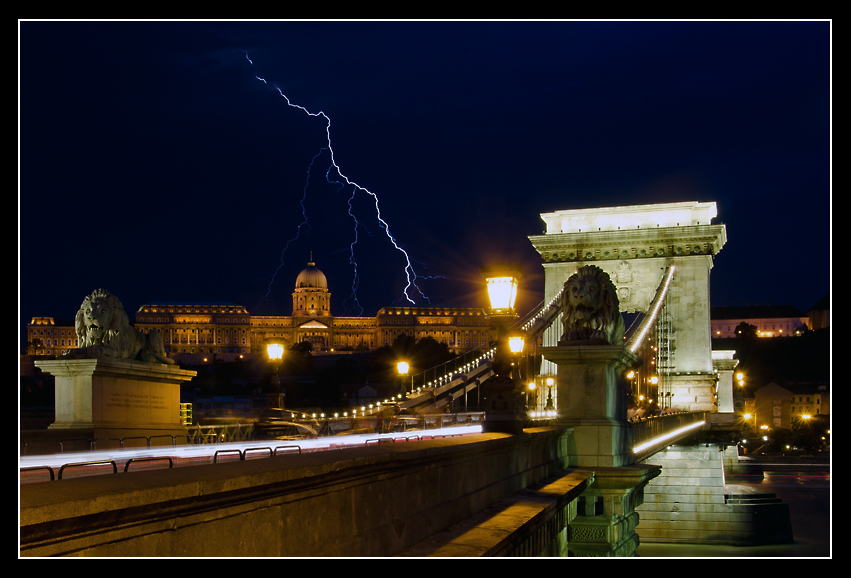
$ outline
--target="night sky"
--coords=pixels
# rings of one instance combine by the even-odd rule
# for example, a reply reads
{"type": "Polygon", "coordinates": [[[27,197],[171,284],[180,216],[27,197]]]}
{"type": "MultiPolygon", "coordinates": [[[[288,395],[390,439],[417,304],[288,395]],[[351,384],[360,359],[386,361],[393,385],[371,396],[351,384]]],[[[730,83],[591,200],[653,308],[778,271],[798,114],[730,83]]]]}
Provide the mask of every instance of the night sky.
{"type": "Polygon", "coordinates": [[[85,296],[100,286],[116,294],[130,313],[148,301],[236,302],[255,314],[290,315],[294,280],[311,256],[329,280],[333,315],[375,315],[380,307],[405,305],[405,257],[390,242],[376,215],[376,201],[391,234],[410,257],[424,295],[408,290],[418,305],[481,307],[488,305],[478,267],[495,261],[520,262],[526,269],[517,306],[523,314],[543,298],[543,266],[527,237],[545,232],[540,214],[557,210],[684,201],[715,201],[729,237],[710,274],[712,305],[789,304],[805,312],[829,291],[831,275],[831,22],[37,22],[19,21],[18,286],[21,329],[35,315],[71,320],[85,296]],[[293,103],[329,117],[333,157],[349,185],[330,166],[325,119],[288,105],[278,89],[293,103]]]}

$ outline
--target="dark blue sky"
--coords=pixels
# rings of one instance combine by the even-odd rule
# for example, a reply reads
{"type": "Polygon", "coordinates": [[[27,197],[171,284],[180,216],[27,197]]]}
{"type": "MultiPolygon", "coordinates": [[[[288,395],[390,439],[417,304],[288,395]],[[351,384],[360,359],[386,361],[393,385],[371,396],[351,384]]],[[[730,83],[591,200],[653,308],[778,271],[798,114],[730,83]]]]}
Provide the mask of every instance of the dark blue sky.
{"type": "Polygon", "coordinates": [[[524,263],[519,307],[525,312],[543,297],[543,268],[527,237],[544,232],[540,213],[563,209],[681,201],[715,201],[729,237],[712,270],[712,304],[788,303],[805,311],[829,290],[831,237],[831,26],[830,22],[31,22],[19,22],[19,301],[22,326],[34,315],[71,320],[84,296],[99,286],[113,291],[130,311],[151,300],[224,301],[241,303],[255,314],[290,314],[294,279],[312,255],[329,280],[333,313],[374,315],[380,307],[403,304],[405,257],[391,245],[376,217],[374,196],[324,181],[329,164],[324,120],[289,106],[276,87],[294,103],[329,116],[333,157],[346,177],[377,196],[382,218],[411,259],[417,276],[445,276],[417,281],[433,305],[486,306],[479,267],[498,260],[524,263]],[[348,210],[353,191],[352,211],[361,222],[355,246],[358,308],[351,296],[355,269],[349,258],[356,231],[348,210]]]}

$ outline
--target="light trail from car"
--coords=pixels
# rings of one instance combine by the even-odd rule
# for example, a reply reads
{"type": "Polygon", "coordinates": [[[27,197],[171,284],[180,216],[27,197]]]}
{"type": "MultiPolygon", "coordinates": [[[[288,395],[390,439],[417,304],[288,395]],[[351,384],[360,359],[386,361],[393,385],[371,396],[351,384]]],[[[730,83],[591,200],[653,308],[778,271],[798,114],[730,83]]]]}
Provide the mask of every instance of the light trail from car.
{"type": "MultiPolygon", "coordinates": [[[[286,439],[255,440],[195,445],[159,446],[148,448],[114,448],[99,450],[19,457],[19,469],[43,467],[51,467],[56,474],[63,465],[114,461],[119,472],[123,473],[125,465],[132,459],[161,457],[163,462],[145,462],[147,466],[138,463],[139,471],[152,469],[150,464],[158,463],[157,468],[165,468],[165,458],[172,457],[174,468],[213,463],[217,451],[220,455],[217,459],[222,463],[236,461],[240,458],[235,454],[236,450],[248,460],[270,457],[267,448],[273,455],[277,449],[285,449],[277,457],[296,454],[295,445],[303,452],[330,451],[366,446],[372,443],[389,443],[413,442],[423,439],[482,433],[482,425],[457,426],[428,430],[415,430],[382,434],[373,433],[329,436],[298,440],[286,439]]],[[[96,473],[113,473],[111,466],[80,466],[89,468],[87,475],[93,475],[92,470],[104,470],[96,473]]],[[[21,472],[21,476],[28,474],[26,483],[41,481],[35,473],[21,472]]],[[[70,479],[83,476],[73,474],[73,469],[66,469],[71,475],[70,479]]],[[[132,463],[128,474],[134,471],[132,463]]],[[[46,478],[47,474],[43,472],[42,477],[46,478]]]]}

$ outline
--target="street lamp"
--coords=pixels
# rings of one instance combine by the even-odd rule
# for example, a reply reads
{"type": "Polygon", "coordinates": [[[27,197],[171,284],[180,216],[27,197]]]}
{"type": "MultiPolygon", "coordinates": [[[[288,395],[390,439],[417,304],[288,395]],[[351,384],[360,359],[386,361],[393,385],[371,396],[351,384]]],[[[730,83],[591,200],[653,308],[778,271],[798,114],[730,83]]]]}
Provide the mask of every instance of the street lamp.
{"type": "Polygon", "coordinates": [[[267,340],[266,345],[268,358],[275,363],[275,372],[273,376],[272,383],[273,392],[269,400],[269,407],[283,408],[285,395],[281,390],[280,380],[278,375],[279,367],[284,351],[284,346],[282,342],[277,340],[267,340]]]}
{"type": "Polygon", "coordinates": [[[756,413],[753,414],[753,415],[749,413],[745,413],[743,417],[746,421],[750,420],[751,416],[753,419],[753,432],[756,433],[757,426],[756,425],[756,413]]]}
{"type": "Polygon", "coordinates": [[[531,403],[533,409],[537,409],[537,404],[536,385],[533,381],[528,384],[527,399],[527,411],[529,408],[529,396],[531,393],[532,399],[532,405],[531,403]]]}
{"type": "Polygon", "coordinates": [[[547,403],[544,410],[550,411],[555,409],[552,397],[552,388],[554,384],[554,380],[551,376],[546,378],[546,383],[548,390],[548,396],[547,403]]]}
{"type": "Polygon", "coordinates": [[[509,335],[507,330],[509,325],[518,318],[514,305],[516,297],[519,280],[523,275],[522,265],[518,264],[495,263],[486,267],[481,267],[480,271],[487,284],[490,306],[486,312],[487,319],[496,325],[498,333],[496,357],[494,361],[494,370],[498,375],[500,370],[505,371],[507,367],[499,365],[508,363],[510,355],[522,352],[523,342],[520,338],[525,334],[519,333],[509,335]]]}
{"type": "Polygon", "coordinates": [[[522,265],[511,265],[503,263],[499,263],[480,268],[480,272],[486,278],[489,299],[491,306],[491,315],[508,314],[516,319],[516,314],[514,308],[519,280],[523,275],[522,265]]]}
{"type": "Polygon", "coordinates": [[[523,274],[522,265],[516,264],[497,263],[479,269],[486,281],[490,306],[486,311],[487,319],[497,327],[497,345],[492,368],[494,375],[486,384],[487,401],[485,421],[483,425],[484,431],[498,431],[508,433],[522,433],[522,425],[523,387],[512,379],[515,357],[522,353],[524,333],[509,334],[508,328],[518,317],[514,305],[517,294],[518,283],[523,274]]]}
{"type": "MultiPolygon", "coordinates": [[[[648,379],[649,384],[653,387],[648,387],[648,397],[652,396],[653,399],[658,398],[658,388],[659,380],[658,376],[654,375],[648,379]]],[[[647,402],[652,404],[652,398],[647,402]]]]}
{"type": "Polygon", "coordinates": [[[404,376],[408,374],[409,366],[408,362],[402,361],[397,362],[397,370],[400,377],[400,394],[404,392],[404,376]]]}

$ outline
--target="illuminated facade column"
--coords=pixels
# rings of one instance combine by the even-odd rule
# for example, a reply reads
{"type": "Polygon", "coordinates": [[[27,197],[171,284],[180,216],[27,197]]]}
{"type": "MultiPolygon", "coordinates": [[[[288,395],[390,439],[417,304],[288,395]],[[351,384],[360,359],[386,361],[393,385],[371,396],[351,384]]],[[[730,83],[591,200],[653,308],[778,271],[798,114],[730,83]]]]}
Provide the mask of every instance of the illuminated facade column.
{"type": "MultiPolygon", "coordinates": [[[[560,211],[540,215],[546,224],[546,234],[528,237],[541,256],[545,273],[545,303],[557,296],[567,278],[584,265],[593,264],[607,272],[617,288],[621,312],[646,312],[667,267],[673,265],[676,271],[669,294],[668,309],[672,319],[671,373],[669,381],[674,397],[673,406],[683,409],[712,410],[716,376],[713,370],[711,353],[709,279],[714,257],[726,242],[726,225],[710,223],[717,214],[716,203],[684,202],[676,203],[560,211]]],[[[561,324],[557,321],[544,333],[543,346],[555,346],[560,338],[561,324]]],[[[555,373],[555,366],[545,361],[541,374],[555,373]]]]}
{"type": "Polygon", "coordinates": [[[718,377],[717,388],[717,411],[724,413],[734,413],[734,386],[733,373],[740,360],[734,359],[735,350],[712,351],[713,364],[718,377]]]}

